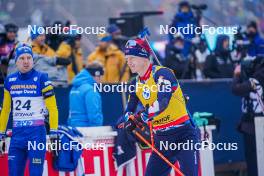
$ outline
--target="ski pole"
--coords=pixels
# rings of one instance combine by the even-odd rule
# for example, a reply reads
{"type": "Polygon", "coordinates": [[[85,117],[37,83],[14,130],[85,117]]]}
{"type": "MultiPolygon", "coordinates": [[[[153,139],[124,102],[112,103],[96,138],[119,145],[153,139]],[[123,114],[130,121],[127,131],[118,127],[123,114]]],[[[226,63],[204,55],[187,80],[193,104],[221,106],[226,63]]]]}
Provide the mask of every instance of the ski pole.
{"type": "Polygon", "coordinates": [[[170,166],[172,167],[175,172],[181,176],[184,176],[184,174],[173,164],[161,153],[153,146],[139,133],[137,131],[133,130],[132,132],[149,147],[165,162],[170,166]]]}

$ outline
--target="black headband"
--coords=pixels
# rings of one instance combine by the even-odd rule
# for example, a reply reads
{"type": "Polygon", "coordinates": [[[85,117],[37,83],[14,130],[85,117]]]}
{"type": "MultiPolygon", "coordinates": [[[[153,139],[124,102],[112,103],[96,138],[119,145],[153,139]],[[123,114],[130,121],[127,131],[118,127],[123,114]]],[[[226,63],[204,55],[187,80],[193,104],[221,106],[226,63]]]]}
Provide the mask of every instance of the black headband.
{"type": "Polygon", "coordinates": [[[104,73],[104,71],[102,67],[99,67],[95,68],[86,68],[87,71],[93,76],[102,76],[104,73]]]}

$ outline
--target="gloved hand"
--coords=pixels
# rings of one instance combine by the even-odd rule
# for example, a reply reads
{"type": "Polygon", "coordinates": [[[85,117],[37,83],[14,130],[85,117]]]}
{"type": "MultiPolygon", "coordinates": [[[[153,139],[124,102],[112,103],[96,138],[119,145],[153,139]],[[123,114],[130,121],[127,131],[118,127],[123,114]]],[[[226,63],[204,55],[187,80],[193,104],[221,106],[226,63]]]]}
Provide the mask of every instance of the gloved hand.
{"type": "Polygon", "coordinates": [[[0,155],[4,154],[5,152],[5,146],[6,148],[5,141],[5,137],[6,137],[5,133],[0,133],[0,155]]]}
{"type": "Polygon", "coordinates": [[[131,132],[137,127],[135,122],[131,119],[129,119],[129,120],[125,122],[124,126],[127,131],[130,132],[131,132]]]}
{"type": "Polygon", "coordinates": [[[61,65],[66,66],[70,64],[71,64],[71,60],[68,58],[63,58],[57,57],[56,60],[56,65],[61,65]]]}
{"type": "Polygon", "coordinates": [[[60,147],[60,140],[59,135],[57,130],[52,130],[51,128],[49,136],[51,144],[51,148],[53,155],[58,156],[58,154],[60,147]]]}

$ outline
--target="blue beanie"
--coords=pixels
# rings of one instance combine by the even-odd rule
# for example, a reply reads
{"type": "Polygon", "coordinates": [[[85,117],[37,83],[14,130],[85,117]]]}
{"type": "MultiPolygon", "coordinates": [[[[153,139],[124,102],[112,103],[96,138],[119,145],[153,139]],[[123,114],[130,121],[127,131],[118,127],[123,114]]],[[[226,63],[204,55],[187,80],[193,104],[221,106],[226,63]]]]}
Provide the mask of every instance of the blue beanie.
{"type": "Polygon", "coordinates": [[[21,55],[26,53],[31,55],[33,59],[33,56],[32,47],[29,45],[25,43],[21,43],[20,45],[19,43],[15,50],[15,63],[21,55]]]}
{"type": "Polygon", "coordinates": [[[45,34],[45,31],[43,27],[34,25],[33,27],[33,31],[32,29],[30,33],[31,40],[35,40],[39,35],[45,34]]]}
{"type": "Polygon", "coordinates": [[[125,55],[129,55],[141,57],[145,58],[149,58],[151,52],[150,48],[146,42],[146,41],[143,40],[138,38],[138,39],[133,40],[129,40],[126,45],[125,48],[125,55]]]}
{"type": "Polygon", "coordinates": [[[104,42],[110,42],[112,40],[112,36],[107,33],[103,33],[105,34],[98,34],[98,36],[97,36],[99,40],[99,41],[104,42]]]}

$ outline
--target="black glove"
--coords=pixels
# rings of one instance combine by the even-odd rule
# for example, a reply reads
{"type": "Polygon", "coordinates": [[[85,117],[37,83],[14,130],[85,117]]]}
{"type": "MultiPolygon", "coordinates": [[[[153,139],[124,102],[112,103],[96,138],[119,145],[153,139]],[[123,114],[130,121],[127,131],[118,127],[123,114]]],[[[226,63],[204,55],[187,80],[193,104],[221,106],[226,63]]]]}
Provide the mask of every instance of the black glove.
{"type": "Polygon", "coordinates": [[[130,119],[126,122],[125,122],[124,126],[127,131],[130,132],[131,132],[137,127],[135,122],[131,119],[130,119]]]}
{"type": "Polygon", "coordinates": [[[70,64],[71,64],[71,60],[70,59],[57,57],[56,60],[56,65],[61,65],[66,66],[70,64]]]}
{"type": "Polygon", "coordinates": [[[53,156],[57,157],[60,149],[60,140],[58,132],[54,130],[50,130],[49,138],[50,138],[51,145],[51,149],[53,156]]]}

